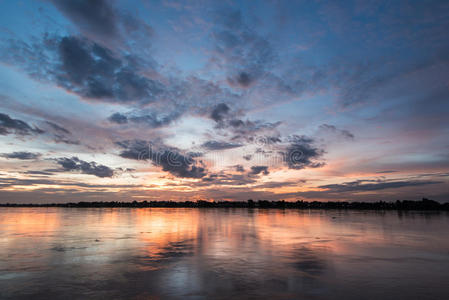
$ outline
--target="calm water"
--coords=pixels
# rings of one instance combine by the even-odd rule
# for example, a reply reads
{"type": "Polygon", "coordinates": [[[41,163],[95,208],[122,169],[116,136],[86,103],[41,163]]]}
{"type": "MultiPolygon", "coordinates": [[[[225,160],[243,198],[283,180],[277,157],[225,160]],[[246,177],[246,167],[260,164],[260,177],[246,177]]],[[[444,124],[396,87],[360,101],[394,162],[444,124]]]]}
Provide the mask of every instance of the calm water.
{"type": "Polygon", "coordinates": [[[414,213],[400,214],[396,212],[322,211],[224,209],[146,209],[0,208],[0,299],[98,299],[203,299],[207,298],[228,299],[339,299],[449,299],[449,215],[445,213],[414,213]]]}

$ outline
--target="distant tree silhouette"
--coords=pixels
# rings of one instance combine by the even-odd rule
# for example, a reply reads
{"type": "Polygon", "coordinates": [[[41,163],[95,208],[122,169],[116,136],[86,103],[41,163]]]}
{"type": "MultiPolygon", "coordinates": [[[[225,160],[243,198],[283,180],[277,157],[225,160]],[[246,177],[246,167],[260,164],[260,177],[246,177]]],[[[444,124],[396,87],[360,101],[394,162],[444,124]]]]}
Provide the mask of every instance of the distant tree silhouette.
{"type": "Polygon", "coordinates": [[[156,207],[171,207],[175,208],[179,207],[194,208],[255,208],[266,209],[270,208],[277,209],[346,209],[369,210],[449,210],[449,203],[442,204],[436,201],[424,198],[420,201],[407,200],[392,202],[386,202],[382,201],[376,202],[320,202],[318,201],[308,202],[301,200],[294,202],[288,202],[283,200],[277,201],[261,200],[255,201],[251,199],[245,202],[239,201],[225,201],[213,202],[201,200],[195,202],[191,201],[178,202],[174,201],[166,201],[118,202],[114,201],[110,202],[89,202],[67,203],[33,204],[18,204],[12,203],[0,204],[0,207],[67,207],[84,208],[107,207],[128,207],[133,208],[156,207]]]}

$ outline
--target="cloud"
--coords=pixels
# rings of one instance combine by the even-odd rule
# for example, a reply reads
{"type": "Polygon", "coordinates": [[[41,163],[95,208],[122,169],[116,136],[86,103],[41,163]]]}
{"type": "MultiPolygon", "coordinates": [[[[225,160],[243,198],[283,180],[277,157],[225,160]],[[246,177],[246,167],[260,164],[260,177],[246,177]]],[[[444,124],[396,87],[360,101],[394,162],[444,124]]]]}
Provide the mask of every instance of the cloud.
{"type": "Polygon", "coordinates": [[[162,127],[168,125],[181,116],[182,112],[180,111],[175,111],[171,113],[166,115],[156,114],[158,113],[153,112],[146,114],[140,115],[136,115],[128,117],[128,120],[133,123],[139,124],[143,124],[148,127],[151,128],[157,128],[162,127]]]}
{"type": "Polygon", "coordinates": [[[43,131],[37,127],[32,128],[32,127],[25,122],[21,120],[12,118],[8,115],[6,114],[0,113],[0,135],[5,135],[13,133],[17,135],[22,135],[41,134],[45,132],[43,131]]]}
{"type": "Polygon", "coordinates": [[[179,177],[190,178],[201,178],[205,176],[206,172],[205,168],[196,165],[195,160],[192,158],[181,154],[175,150],[165,150],[157,155],[152,159],[153,163],[159,166],[162,166],[162,170],[170,173],[174,175],[179,177]]]}
{"type": "Polygon", "coordinates": [[[45,121],[45,124],[51,129],[49,130],[53,132],[53,141],[56,143],[62,143],[70,145],[79,145],[81,141],[77,140],[76,140],[71,137],[67,137],[67,135],[71,136],[72,134],[69,130],[55,123],[49,121],[45,121]]]}
{"type": "Polygon", "coordinates": [[[414,186],[418,186],[434,184],[444,183],[440,181],[397,181],[375,180],[358,180],[351,182],[347,182],[340,184],[332,184],[319,186],[320,189],[325,189],[329,192],[337,193],[346,192],[352,192],[373,191],[394,188],[398,188],[414,186]]]}
{"type": "Polygon", "coordinates": [[[230,102],[235,102],[243,96],[234,92],[212,81],[206,80],[193,76],[166,76],[156,70],[157,64],[149,54],[139,52],[134,45],[132,49],[137,51],[122,51],[116,47],[109,47],[91,40],[83,36],[62,36],[46,35],[41,39],[32,43],[13,39],[7,41],[2,49],[0,57],[2,61],[20,67],[33,77],[41,81],[54,83],[68,91],[90,100],[117,103],[136,108],[128,113],[113,114],[108,120],[114,123],[125,122],[125,118],[130,123],[140,124],[153,128],[164,126],[169,124],[187,112],[197,115],[203,116],[210,113],[210,108],[213,104],[225,101],[230,102]],[[149,104],[154,104],[149,112],[149,104]],[[145,106],[147,110],[141,110],[145,106]]]}
{"type": "Polygon", "coordinates": [[[93,33],[97,35],[109,37],[114,37],[118,34],[117,21],[117,16],[111,4],[111,1],[101,0],[89,1],[91,0],[78,0],[74,1],[70,0],[53,0],[52,3],[67,17],[75,24],[81,28],[85,33],[93,33]]]}
{"type": "Polygon", "coordinates": [[[128,123],[128,119],[126,115],[122,114],[117,112],[117,113],[112,114],[108,119],[110,122],[118,124],[124,124],[128,123]]]}
{"type": "Polygon", "coordinates": [[[104,165],[98,164],[94,162],[87,162],[80,159],[76,157],[70,158],[59,158],[55,161],[66,171],[79,171],[84,174],[92,175],[103,178],[106,177],[111,177],[114,175],[114,171],[110,168],[104,165]]]}
{"type": "Polygon", "coordinates": [[[58,10],[76,26],[83,35],[102,44],[108,44],[117,47],[129,48],[138,45],[145,49],[150,47],[149,39],[153,34],[153,29],[143,21],[126,12],[115,7],[113,1],[101,0],[92,1],[88,0],[78,0],[74,1],[68,0],[52,0],[52,2],[58,10]]]}
{"type": "MultiPolygon", "coordinates": [[[[71,186],[93,189],[110,189],[117,188],[122,189],[142,187],[139,185],[131,185],[123,184],[119,185],[109,184],[91,184],[87,183],[64,180],[51,179],[45,178],[27,178],[27,179],[11,177],[0,177],[0,187],[21,186],[29,186],[48,185],[71,186]]],[[[26,174],[35,175],[50,175],[45,172],[31,171],[26,174]]],[[[65,191],[70,193],[72,190],[62,189],[61,192],[65,191]]],[[[51,191],[57,191],[57,188],[52,188],[51,191]]]]}
{"type": "Polygon", "coordinates": [[[228,126],[234,134],[234,139],[239,139],[243,138],[249,142],[254,142],[257,138],[258,142],[269,143],[273,143],[279,141],[279,138],[274,135],[279,135],[276,129],[282,122],[268,122],[259,120],[253,121],[247,120],[245,121],[237,119],[233,119],[229,121],[228,126]],[[258,135],[258,137],[254,136],[258,135]],[[268,136],[273,135],[275,136],[268,136]]]}
{"type": "Polygon", "coordinates": [[[38,158],[42,155],[40,153],[24,152],[14,152],[10,153],[4,153],[0,154],[0,156],[5,158],[12,159],[29,160],[33,160],[38,158]]]}
{"type": "Polygon", "coordinates": [[[55,174],[52,172],[45,171],[33,170],[27,170],[29,171],[25,171],[24,174],[33,175],[38,175],[49,176],[55,174]]]}
{"type": "Polygon", "coordinates": [[[55,134],[54,137],[54,142],[57,143],[62,143],[70,145],[79,145],[80,143],[80,141],[79,140],[75,140],[68,138],[67,137],[63,135],[55,134]]]}
{"type": "Polygon", "coordinates": [[[319,149],[313,146],[313,139],[303,136],[299,136],[295,135],[290,138],[290,145],[286,147],[286,151],[283,154],[283,158],[289,168],[292,169],[317,168],[322,166],[325,164],[322,162],[315,161],[320,158],[324,154],[324,150],[319,149]]]}
{"type": "Polygon", "coordinates": [[[242,111],[231,110],[231,109],[226,103],[220,103],[214,107],[209,117],[217,123],[216,129],[226,130],[233,134],[232,140],[239,141],[254,142],[255,136],[256,134],[260,135],[264,135],[264,137],[260,136],[256,138],[262,138],[265,142],[274,143],[280,141],[278,136],[279,134],[276,129],[282,122],[267,122],[259,120],[252,121],[250,120],[243,120],[239,117],[243,115],[242,111]]]}
{"type": "Polygon", "coordinates": [[[354,135],[350,132],[347,130],[345,130],[337,129],[337,127],[333,125],[325,124],[323,124],[319,126],[319,129],[325,131],[325,132],[329,132],[336,135],[342,136],[343,138],[350,139],[354,139],[354,135]]]}
{"type": "Polygon", "coordinates": [[[134,140],[127,140],[121,141],[114,143],[118,146],[123,149],[120,153],[119,156],[120,156],[124,158],[138,160],[145,160],[149,159],[150,153],[150,145],[147,141],[136,139],[134,140]]]}
{"type": "Polygon", "coordinates": [[[203,178],[201,183],[196,183],[197,186],[208,186],[212,184],[223,186],[239,186],[251,184],[255,183],[257,181],[249,176],[248,176],[244,174],[225,174],[224,172],[220,172],[220,173],[209,174],[208,176],[203,178]]]}
{"type": "Polygon", "coordinates": [[[4,61],[21,67],[27,71],[29,75],[40,80],[54,82],[59,86],[84,98],[115,103],[147,103],[154,102],[159,94],[163,94],[165,87],[161,82],[149,78],[146,74],[154,73],[154,63],[149,55],[145,55],[145,60],[128,53],[124,53],[113,47],[114,51],[82,36],[53,36],[45,35],[41,41],[30,44],[21,41],[13,40],[8,41],[8,48],[3,49],[0,58],[4,61]],[[10,53],[20,53],[15,55],[10,53]]]}
{"type": "Polygon", "coordinates": [[[272,189],[284,187],[297,186],[298,184],[302,184],[306,183],[306,180],[298,180],[294,182],[288,181],[281,181],[277,182],[275,181],[265,182],[261,184],[254,186],[254,188],[261,189],[259,188],[268,189],[272,189]]]}
{"type": "Polygon", "coordinates": [[[245,170],[243,166],[241,165],[235,165],[234,167],[237,172],[239,172],[243,173],[245,170]]]}
{"type": "Polygon", "coordinates": [[[117,57],[108,49],[85,39],[73,36],[68,36],[56,40],[58,54],[61,61],[60,65],[54,66],[58,75],[56,79],[61,86],[84,97],[94,99],[103,99],[104,101],[121,102],[150,102],[154,100],[156,95],[162,92],[163,87],[160,83],[142,76],[138,67],[133,61],[128,58],[123,58],[117,57]]]}
{"type": "Polygon", "coordinates": [[[193,153],[181,154],[180,150],[173,147],[169,147],[162,145],[154,145],[142,140],[129,140],[125,141],[115,143],[124,150],[120,152],[119,156],[130,159],[139,160],[150,160],[154,165],[162,167],[162,171],[166,171],[175,176],[185,178],[201,178],[205,176],[207,172],[203,166],[199,166],[196,161],[197,153],[193,153]]]}
{"type": "Polygon", "coordinates": [[[238,84],[239,85],[242,87],[248,87],[253,81],[255,79],[246,72],[241,72],[238,74],[233,78],[228,78],[228,82],[232,85],[238,84]]]}
{"type": "Polygon", "coordinates": [[[229,110],[230,110],[229,106],[224,103],[219,103],[221,104],[216,105],[212,111],[210,116],[216,123],[221,122],[226,114],[228,114],[229,110]]]}
{"type": "Polygon", "coordinates": [[[55,123],[49,121],[45,121],[46,125],[47,124],[53,129],[61,133],[66,134],[71,134],[71,132],[67,129],[55,123]]]}
{"type": "Polygon", "coordinates": [[[268,167],[266,166],[253,166],[252,165],[251,170],[248,174],[250,176],[258,175],[260,174],[267,175],[269,174],[268,167]]]}
{"type": "Polygon", "coordinates": [[[212,141],[208,141],[202,144],[202,147],[208,150],[223,150],[241,147],[242,145],[240,144],[224,142],[219,141],[215,141],[211,140],[212,141]]]}

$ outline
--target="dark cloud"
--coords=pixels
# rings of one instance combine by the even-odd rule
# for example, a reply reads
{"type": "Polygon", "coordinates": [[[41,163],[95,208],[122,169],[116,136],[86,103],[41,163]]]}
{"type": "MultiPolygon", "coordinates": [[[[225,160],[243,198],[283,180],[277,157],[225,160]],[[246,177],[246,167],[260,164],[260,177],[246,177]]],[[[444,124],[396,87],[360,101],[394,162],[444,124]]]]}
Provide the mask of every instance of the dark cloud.
{"type": "Polygon", "coordinates": [[[29,44],[23,41],[13,40],[8,41],[6,48],[2,48],[1,59],[6,62],[20,66],[31,76],[40,80],[54,82],[65,89],[86,98],[112,102],[127,103],[146,103],[153,102],[159,94],[164,92],[164,85],[159,82],[149,78],[143,74],[155,73],[155,64],[150,55],[145,55],[145,60],[130,53],[120,51],[116,48],[109,48],[82,36],[55,36],[45,35],[40,41],[29,44]]]}
{"type": "Polygon", "coordinates": [[[222,121],[227,113],[229,112],[230,108],[225,103],[221,103],[214,107],[214,108],[211,113],[211,119],[212,119],[217,122],[217,123],[222,121]]]}
{"type": "Polygon", "coordinates": [[[70,138],[67,138],[66,136],[58,134],[55,134],[54,136],[54,140],[52,140],[56,143],[62,143],[70,145],[79,145],[80,143],[80,141],[79,140],[75,140],[70,138]]]}
{"type": "Polygon", "coordinates": [[[262,148],[257,148],[255,152],[255,154],[260,155],[264,157],[269,157],[273,154],[273,150],[265,150],[262,148]]]}
{"type": "Polygon", "coordinates": [[[242,146],[241,144],[231,143],[218,141],[214,141],[210,140],[212,141],[208,141],[202,144],[202,147],[209,150],[223,150],[241,147],[242,146]]]}
{"type": "Polygon", "coordinates": [[[354,139],[354,135],[350,132],[347,130],[342,130],[337,128],[336,126],[327,124],[321,124],[319,128],[324,131],[330,132],[330,133],[342,136],[343,137],[349,139],[354,139]]]}
{"type": "Polygon", "coordinates": [[[204,167],[197,166],[195,160],[191,157],[182,155],[176,150],[165,150],[153,157],[152,162],[158,166],[162,166],[162,170],[170,173],[174,175],[179,177],[190,178],[201,178],[206,175],[206,171],[204,167]]]}
{"type": "Polygon", "coordinates": [[[243,166],[241,165],[235,165],[234,167],[237,172],[241,172],[241,173],[245,172],[245,170],[243,166]]]}
{"type": "Polygon", "coordinates": [[[228,82],[232,85],[238,85],[242,87],[248,87],[253,82],[254,78],[251,77],[248,73],[244,72],[241,72],[233,78],[228,78],[228,82]]]}
{"type": "Polygon", "coordinates": [[[36,127],[32,127],[25,122],[21,120],[12,118],[8,115],[6,114],[0,113],[0,135],[5,135],[13,133],[19,135],[41,134],[45,132],[36,127]]]}
{"type": "Polygon", "coordinates": [[[130,116],[128,119],[131,122],[139,124],[143,124],[150,128],[156,128],[168,125],[177,119],[181,116],[182,112],[178,111],[177,113],[176,111],[172,113],[167,115],[159,115],[155,113],[151,113],[143,115],[130,116]]]}
{"type": "Polygon", "coordinates": [[[53,122],[47,121],[45,121],[45,124],[49,127],[49,131],[54,133],[53,134],[53,141],[56,143],[63,143],[69,145],[79,145],[80,141],[72,137],[72,133],[67,129],[53,122]]]}
{"type": "Polygon", "coordinates": [[[324,153],[324,151],[313,146],[313,139],[303,136],[292,136],[290,139],[290,145],[286,147],[286,151],[283,154],[283,158],[289,168],[293,169],[316,168],[325,165],[321,162],[316,162],[324,153]]]}
{"type": "Polygon", "coordinates": [[[153,29],[142,20],[135,17],[130,13],[115,8],[114,1],[100,0],[91,1],[89,0],[52,0],[55,7],[59,10],[79,29],[82,34],[90,39],[95,40],[103,44],[110,44],[116,47],[129,47],[139,45],[143,50],[150,47],[149,39],[153,34],[153,29]]]}
{"type": "Polygon", "coordinates": [[[243,158],[248,161],[250,161],[252,159],[252,155],[248,154],[249,155],[244,155],[243,158]]]}
{"type": "Polygon", "coordinates": [[[203,155],[203,153],[201,152],[187,152],[186,155],[190,157],[195,158],[202,157],[203,155]]]}
{"type": "Polygon", "coordinates": [[[214,184],[222,186],[241,186],[249,184],[252,184],[256,182],[255,178],[253,178],[244,174],[226,174],[222,172],[219,173],[211,174],[210,174],[202,179],[202,183],[196,184],[199,186],[209,186],[210,184],[214,184]]]}
{"type": "Polygon", "coordinates": [[[251,170],[248,174],[249,176],[258,175],[260,174],[267,175],[269,174],[268,167],[266,166],[253,166],[252,165],[251,170]]]}
{"type": "Polygon", "coordinates": [[[84,174],[94,175],[102,178],[107,177],[111,177],[114,175],[114,171],[110,168],[104,165],[98,164],[94,162],[87,162],[80,159],[76,157],[70,158],[59,158],[55,161],[66,171],[79,171],[84,174]]]}
{"type": "Polygon", "coordinates": [[[112,6],[111,7],[112,2],[105,0],[97,0],[93,1],[89,0],[53,0],[52,3],[67,17],[84,31],[88,33],[90,32],[101,36],[114,37],[118,34],[117,21],[117,16],[112,6]]]}
{"type": "Polygon", "coordinates": [[[119,156],[120,156],[124,158],[138,160],[148,160],[150,157],[150,145],[147,141],[141,140],[135,139],[137,140],[127,140],[116,142],[116,145],[123,149],[120,153],[119,156]]]}
{"type": "Polygon", "coordinates": [[[375,173],[381,174],[394,173],[399,171],[393,170],[384,170],[382,171],[378,171],[375,173]]]}
{"type": "MultiPolygon", "coordinates": [[[[62,64],[62,69],[70,81],[67,82],[68,85],[70,82],[78,84],[82,84],[84,81],[90,74],[91,70],[93,70],[95,63],[95,59],[91,56],[89,47],[87,40],[83,40],[79,38],[75,37],[63,37],[59,42],[59,53],[62,64]]],[[[101,60],[105,60],[105,58],[113,58],[108,55],[101,60]]]]}
{"type": "MultiPolygon", "coordinates": [[[[280,135],[278,136],[259,135],[255,135],[259,130],[263,132],[265,128],[269,131],[277,126],[277,124],[270,123],[266,123],[261,125],[263,126],[258,128],[253,128],[254,135],[251,135],[251,130],[248,131],[248,136],[244,139],[248,142],[255,145],[260,146],[259,148],[256,149],[256,153],[260,153],[267,152],[261,148],[260,147],[273,147],[277,144],[282,142],[280,135]]],[[[242,136],[237,136],[240,137],[242,136]]]]}
{"type": "Polygon", "coordinates": [[[204,167],[197,164],[195,158],[197,157],[197,153],[192,153],[182,154],[178,149],[171,147],[153,145],[148,142],[140,140],[124,141],[115,143],[124,150],[120,152],[119,156],[130,159],[139,160],[150,160],[154,165],[162,167],[162,171],[166,171],[175,176],[186,178],[201,178],[207,175],[204,167]]]}
{"type": "Polygon", "coordinates": [[[126,172],[133,172],[137,170],[133,168],[122,168],[120,167],[116,169],[117,171],[126,172]]]}
{"type": "Polygon", "coordinates": [[[5,158],[12,159],[29,160],[33,160],[38,158],[42,155],[40,153],[24,152],[14,152],[10,153],[4,153],[0,154],[0,156],[5,158]]]}
{"type": "Polygon", "coordinates": [[[128,67],[123,67],[115,76],[115,83],[118,87],[114,92],[117,98],[123,101],[144,100],[148,101],[156,95],[162,92],[162,86],[160,83],[142,76],[136,72],[138,70],[128,67]]]}
{"type": "Polygon", "coordinates": [[[322,189],[325,189],[329,192],[337,193],[346,192],[350,192],[373,191],[394,188],[410,187],[426,185],[444,183],[440,181],[397,181],[375,180],[358,180],[351,182],[347,182],[340,184],[333,184],[318,186],[322,189]]]}
{"type": "Polygon", "coordinates": [[[71,132],[67,129],[55,123],[49,121],[45,121],[46,125],[47,124],[54,130],[64,134],[71,134],[71,132]]]}
{"type": "Polygon", "coordinates": [[[269,144],[273,143],[280,142],[279,133],[277,132],[277,128],[282,122],[274,122],[274,123],[257,120],[253,121],[249,120],[243,120],[239,117],[243,115],[242,111],[231,110],[231,109],[226,103],[220,103],[213,108],[210,118],[217,123],[216,129],[219,129],[228,131],[233,135],[232,139],[234,142],[238,141],[252,143],[256,142],[257,143],[269,144]]]}
{"type": "Polygon", "coordinates": [[[273,137],[263,136],[259,135],[257,139],[255,136],[257,134],[262,134],[266,132],[271,133],[276,132],[276,128],[282,123],[280,122],[267,122],[259,120],[253,121],[248,120],[244,121],[235,119],[229,120],[228,126],[236,136],[233,138],[243,138],[249,141],[249,142],[254,141],[258,139],[261,143],[263,139],[263,143],[274,142],[277,138],[273,137]]]}
{"type": "Polygon", "coordinates": [[[243,121],[239,119],[232,119],[228,121],[230,126],[235,128],[244,126],[245,125],[244,121],[243,121]]]}
{"type": "Polygon", "coordinates": [[[161,92],[163,88],[161,84],[145,77],[141,75],[138,66],[134,64],[129,58],[118,58],[108,49],[88,40],[72,36],[56,39],[57,49],[61,62],[60,66],[55,66],[55,72],[59,73],[56,79],[60,85],[84,97],[115,102],[149,102],[153,101],[155,96],[161,92]]]}
{"type": "Polygon", "coordinates": [[[126,115],[122,114],[117,112],[117,113],[112,114],[108,119],[110,122],[118,124],[124,124],[128,123],[128,119],[126,115]]]}

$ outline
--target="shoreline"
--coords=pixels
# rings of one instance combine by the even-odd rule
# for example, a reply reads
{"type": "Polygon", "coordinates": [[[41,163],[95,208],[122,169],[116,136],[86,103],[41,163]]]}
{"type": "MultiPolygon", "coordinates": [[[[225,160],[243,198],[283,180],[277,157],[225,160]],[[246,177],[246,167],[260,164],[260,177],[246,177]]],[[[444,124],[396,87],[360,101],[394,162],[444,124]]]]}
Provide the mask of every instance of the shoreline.
{"type": "Polygon", "coordinates": [[[375,202],[326,202],[312,201],[314,202],[298,201],[294,202],[259,200],[257,201],[249,200],[245,202],[241,201],[222,201],[218,202],[198,201],[186,201],[182,202],[168,201],[115,202],[88,202],[54,203],[33,204],[33,203],[22,204],[18,203],[1,203],[0,207],[52,207],[75,208],[165,208],[249,208],[272,209],[316,209],[363,210],[421,210],[444,211],[449,211],[449,202],[441,203],[424,198],[420,201],[405,200],[392,202],[385,202],[381,201],[375,202]]]}

